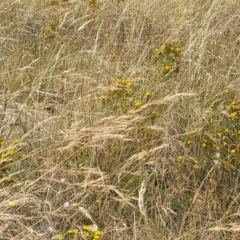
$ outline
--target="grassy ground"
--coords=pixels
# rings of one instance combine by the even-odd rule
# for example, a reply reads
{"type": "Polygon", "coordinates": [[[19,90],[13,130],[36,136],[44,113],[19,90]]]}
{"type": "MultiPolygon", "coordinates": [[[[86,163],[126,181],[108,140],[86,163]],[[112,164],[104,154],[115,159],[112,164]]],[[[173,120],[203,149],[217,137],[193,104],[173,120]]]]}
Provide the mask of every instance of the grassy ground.
{"type": "Polygon", "coordinates": [[[239,239],[240,235],[240,47],[240,2],[235,0],[222,1],[192,0],[147,1],[75,0],[9,0],[0,2],[0,125],[1,129],[0,168],[0,236],[1,240],[16,239],[92,239],[112,240],[201,239],[239,239]]]}

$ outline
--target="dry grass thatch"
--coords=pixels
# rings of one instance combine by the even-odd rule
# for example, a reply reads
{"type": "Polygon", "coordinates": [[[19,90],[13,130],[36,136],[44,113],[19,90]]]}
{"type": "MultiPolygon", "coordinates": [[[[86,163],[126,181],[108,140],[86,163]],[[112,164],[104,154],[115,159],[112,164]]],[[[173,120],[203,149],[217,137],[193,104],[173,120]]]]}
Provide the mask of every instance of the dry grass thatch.
{"type": "Polygon", "coordinates": [[[240,233],[239,217],[240,213],[240,71],[240,2],[235,0],[192,1],[161,0],[145,1],[125,0],[121,1],[99,0],[9,0],[0,2],[0,135],[0,240],[16,239],[76,239],[128,240],[159,239],[217,239],[239,239],[240,233]]]}

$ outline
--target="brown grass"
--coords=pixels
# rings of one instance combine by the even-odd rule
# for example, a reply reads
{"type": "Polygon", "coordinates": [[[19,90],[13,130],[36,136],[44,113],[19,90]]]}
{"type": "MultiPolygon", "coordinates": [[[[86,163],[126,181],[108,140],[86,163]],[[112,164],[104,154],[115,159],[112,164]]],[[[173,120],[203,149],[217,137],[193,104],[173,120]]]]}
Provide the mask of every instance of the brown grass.
{"type": "Polygon", "coordinates": [[[84,226],[97,225],[102,232],[101,240],[189,239],[239,239],[240,233],[239,217],[240,213],[240,146],[240,60],[239,56],[240,36],[240,3],[234,0],[222,1],[175,1],[140,1],[130,0],[118,1],[102,0],[98,1],[60,0],[23,1],[9,0],[0,2],[0,85],[0,119],[1,137],[0,160],[0,239],[61,239],[94,239],[84,236],[84,226]]]}

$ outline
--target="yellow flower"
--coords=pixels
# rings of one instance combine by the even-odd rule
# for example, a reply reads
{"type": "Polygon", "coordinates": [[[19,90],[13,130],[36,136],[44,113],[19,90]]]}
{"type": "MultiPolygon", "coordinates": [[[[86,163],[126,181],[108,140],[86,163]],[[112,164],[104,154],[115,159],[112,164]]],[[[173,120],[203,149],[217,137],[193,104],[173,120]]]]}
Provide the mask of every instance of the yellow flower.
{"type": "Polygon", "coordinates": [[[206,148],[207,144],[208,143],[203,142],[202,144],[202,148],[206,148]]]}
{"type": "Polygon", "coordinates": [[[78,230],[72,229],[70,229],[66,232],[69,234],[79,235],[78,234],[78,230]]]}
{"type": "Polygon", "coordinates": [[[228,170],[232,170],[235,169],[234,165],[232,164],[228,161],[223,161],[223,163],[224,167],[228,170]]]}
{"type": "Polygon", "coordinates": [[[156,48],[155,51],[155,52],[159,54],[163,54],[164,52],[164,50],[160,48],[156,48]]]}
{"type": "Polygon", "coordinates": [[[59,234],[58,237],[59,240],[63,240],[64,238],[63,234],[59,234]]]}
{"type": "Polygon", "coordinates": [[[165,65],[164,69],[167,73],[168,72],[173,69],[173,65],[165,65]]]}
{"type": "Polygon", "coordinates": [[[227,108],[225,109],[230,110],[231,108],[231,106],[229,105],[225,107],[227,108]]]}
{"type": "Polygon", "coordinates": [[[12,208],[16,206],[16,203],[12,202],[11,202],[8,204],[10,208],[11,206],[12,208]]]}
{"type": "Polygon", "coordinates": [[[183,157],[181,156],[177,156],[177,160],[179,160],[179,161],[183,159],[183,157]]]}
{"type": "Polygon", "coordinates": [[[19,155],[21,158],[25,158],[26,156],[26,154],[22,152],[20,152],[19,155]]]}
{"type": "Polygon", "coordinates": [[[90,225],[84,225],[83,228],[83,235],[88,238],[89,237],[91,236],[92,226],[90,225]]]}
{"type": "Polygon", "coordinates": [[[225,93],[228,94],[229,93],[229,89],[224,90],[225,93]]]}
{"type": "Polygon", "coordinates": [[[173,51],[177,54],[179,54],[181,52],[181,48],[177,46],[178,47],[175,47],[173,51]]]}
{"type": "Polygon", "coordinates": [[[151,111],[153,112],[150,114],[155,115],[158,113],[156,111],[151,111]]]}
{"type": "Polygon", "coordinates": [[[145,95],[147,96],[145,97],[150,97],[151,96],[151,92],[149,91],[147,91],[145,95]]]}
{"type": "Polygon", "coordinates": [[[215,144],[214,147],[218,152],[220,148],[219,146],[215,144]]]}
{"type": "Polygon", "coordinates": [[[131,82],[127,82],[127,86],[128,88],[132,88],[133,87],[133,83],[131,82]]]}
{"type": "Polygon", "coordinates": [[[102,100],[106,100],[106,96],[105,95],[101,95],[100,98],[102,100]]]}
{"type": "Polygon", "coordinates": [[[207,144],[207,140],[204,140],[204,142],[202,142],[201,146],[203,147],[201,148],[206,148],[207,144]]]}
{"type": "Polygon", "coordinates": [[[7,154],[12,155],[15,153],[15,149],[13,148],[9,148],[7,154]]]}
{"type": "Polygon", "coordinates": [[[98,230],[94,232],[93,236],[93,240],[98,240],[102,234],[103,233],[99,230],[98,230]]]}
{"type": "Polygon", "coordinates": [[[231,154],[235,154],[236,152],[235,148],[234,150],[233,148],[230,152],[231,154]]]}
{"type": "Polygon", "coordinates": [[[138,108],[142,106],[142,101],[138,101],[133,105],[137,108],[138,108]]]}
{"type": "Polygon", "coordinates": [[[85,230],[84,229],[83,234],[84,236],[88,238],[91,236],[90,232],[85,230]]]}
{"type": "Polygon", "coordinates": [[[91,231],[92,230],[92,226],[90,225],[84,225],[83,228],[85,230],[91,231]]]}
{"type": "Polygon", "coordinates": [[[227,146],[227,142],[225,141],[224,140],[222,145],[224,146],[227,146]]]}
{"type": "Polygon", "coordinates": [[[221,133],[221,132],[217,132],[216,134],[220,139],[222,134],[221,133]]]}
{"type": "Polygon", "coordinates": [[[234,120],[237,118],[237,112],[232,112],[230,115],[231,119],[234,120]]]}

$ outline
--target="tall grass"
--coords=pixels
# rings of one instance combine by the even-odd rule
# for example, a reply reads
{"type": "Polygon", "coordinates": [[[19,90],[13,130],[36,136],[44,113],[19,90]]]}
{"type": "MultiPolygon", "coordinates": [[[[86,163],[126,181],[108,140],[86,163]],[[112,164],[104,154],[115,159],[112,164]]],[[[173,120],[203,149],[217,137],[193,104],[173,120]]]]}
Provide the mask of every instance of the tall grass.
{"type": "Polygon", "coordinates": [[[240,161],[240,51],[240,3],[234,0],[222,1],[183,1],[169,0],[140,1],[130,0],[119,1],[101,0],[97,1],[55,0],[21,1],[9,0],[0,2],[0,53],[0,125],[1,129],[0,168],[0,239],[103,239],[107,240],[144,239],[239,239],[240,229],[239,219],[240,213],[240,161]]]}

